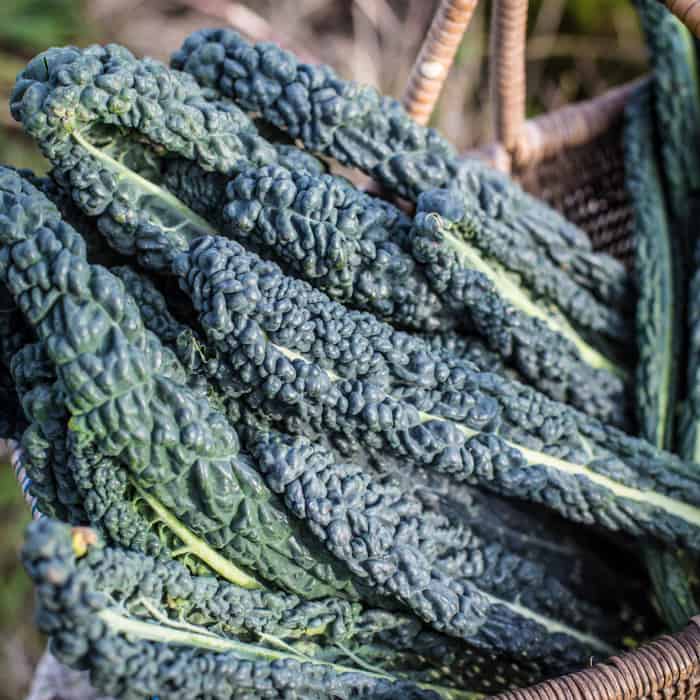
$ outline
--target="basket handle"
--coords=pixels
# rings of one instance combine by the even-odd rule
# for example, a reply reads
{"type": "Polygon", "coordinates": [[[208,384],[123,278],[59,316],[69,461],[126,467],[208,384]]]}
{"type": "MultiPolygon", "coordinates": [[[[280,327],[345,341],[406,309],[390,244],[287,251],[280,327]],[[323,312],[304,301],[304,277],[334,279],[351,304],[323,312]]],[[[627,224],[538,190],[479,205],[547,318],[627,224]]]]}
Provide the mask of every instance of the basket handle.
{"type": "Polygon", "coordinates": [[[472,18],[478,0],[442,0],[424,40],[417,58],[412,67],[402,101],[407,112],[416,122],[422,125],[427,124],[434,109],[462,38],[472,18]]]}
{"type": "Polygon", "coordinates": [[[700,659],[700,617],[695,617],[683,631],[673,636],[666,636],[643,645],[634,651],[615,656],[586,670],[555,678],[528,688],[510,691],[493,696],[492,700],[631,700],[636,698],[657,697],[660,690],[665,690],[664,697],[694,697],[700,659]],[[675,694],[666,694],[676,690],[675,694]]]}
{"type": "Polygon", "coordinates": [[[646,76],[612,89],[597,97],[570,105],[541,115],[524,123],[512,153],[513,165],[519,169],[535,164],[547,158],[555,155],[562,150],[587,143],[601,135],[610,128],[621,115],[627,102],[640,85],[647,81],[646,76]]]}
{"type": "Polygon", "coordinates": [[[491,51],[490,78],[490,93],[492,108],[493,131],[496,142],[502,146],[509,158],[501,160],[502,166],[510,170],[510,159],[517,148],[525,121],[526,87],[526,76],[525,59],[528,0],[494,0],[492,8],[490,38],[491,51]]]}
{"type": "MultiPolygon", "coordinates": [[[[639,84],[639,80],[623,85],[595,98],[564,107],[531,120],[525,121],[526,78],[525,55],[528,1],[524,0],[493,0],[490,37],[491,45],[490,86],[495,143],[466,152],[465,156],[485,159],[498,169],[509,172],[513,169],[521,170],[557,153],[563,149],[587,143],[606,131],[620,116],[627,101],[639,84]]],[[[403,102],[408,113],[421,124],[427,123],[434,108],[462,37],[473,15],[478,0],[442,0],[411,71],[403,102]]],[[[659,0],[696,35],[700,38],[700,0],[659,0]]]]}
{"type": "Polygon", "coordinates": [[[659,0],[680,20],[682,21],[695,37],[700,38],[700,0],[659,0]]]}
{"type": "MultiPolygon", "coordinates": [[[[471,153],[485,155],[494,167],[509,172],[513,169],[521,170],[565,149],[587,143],[604,133],[621,115],[627,102],[644,78],[613,89],[593,99],[566,106],[528,121],[524,120],[526,87],[525,52],[526,44],[527,0],[494,0],[491,36],[492,43],[491,88],[496,143],[471,153]]],[[[700,0],[659,0],[684,23],[693,34],[700,37],[700,0]]]]}

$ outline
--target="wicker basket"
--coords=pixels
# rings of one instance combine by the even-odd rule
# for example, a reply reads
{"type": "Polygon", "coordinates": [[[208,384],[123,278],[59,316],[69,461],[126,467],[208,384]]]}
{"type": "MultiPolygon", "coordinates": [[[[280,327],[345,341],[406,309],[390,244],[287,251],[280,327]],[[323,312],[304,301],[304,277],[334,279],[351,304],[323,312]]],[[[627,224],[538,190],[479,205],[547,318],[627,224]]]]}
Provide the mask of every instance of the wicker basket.
{"type": "MultiPolygon", "coordinates": [[[[528,192],[544,200],[589,234],[595,249],[608,252],[629,265],[633,254],[632,211],[625,192],[620,120],[627,100],[639,81],[618,87],[595,99],[571,105],[526,122],[525,118],[525,43],[528,0],[493,0],[491,39],[491,86],[496,142],[465,154],[487,160],[494,166],[513,175],[528,192]]],[[[700,695],[700,614],[678,635],[661,637],[632,652],[611,658],[590,668],[527,688],[498,694],[492,700],[634,700],[643,698],[692,700],[700,695]]],[[[422,125],[428,122],[461,40],[478,0],[442,0],[414,65],[403,100],[406,110],[422,125]]],[[[700,0],[662,0],[695,36],[700,37],[700,0]]],[[[35,519],[41,516],[29,491],[30,482],[22,466],[21,451],[15,442],[0,440],[0,452],[9,453],[16,475],[35,519]]]]}
{"type": "MultiPolygon", "coordinates": [[[[491,36],[491,94],[496,142],[468,152],[464,155],[486,160],[499,169],[510,173],[530,193],[544,200],[589,234],[595,249],[605,251],[630,264],[633,250],[631,234],[632,214],[625,191],[621,135],[621,118],[627,99],[644,78],[611,90],[597,98],[565,107],[530,120],[525,121],[525,43],[528,0],[493,0],[491,36]]],[[[442,0],[411,73],[403,99],[404,106],[417,122],[427,124],[461,39],[477,4],[476,0],[442,0]]],[[[665,0],[665,4],[695,33],[700,35],[700,0],[665,0]]]]}

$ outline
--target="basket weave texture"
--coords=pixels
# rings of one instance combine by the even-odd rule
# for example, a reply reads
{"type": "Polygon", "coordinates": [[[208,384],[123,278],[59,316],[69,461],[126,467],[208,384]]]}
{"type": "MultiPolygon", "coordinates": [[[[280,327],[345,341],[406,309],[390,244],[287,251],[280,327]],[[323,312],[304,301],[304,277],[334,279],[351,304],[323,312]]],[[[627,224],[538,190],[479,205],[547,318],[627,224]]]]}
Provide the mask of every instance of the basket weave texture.
{"type": "Polygon", "coordinates": [[[621,260],[628,266],[632,266],[634,249],[632,210],[625,189],[624,168],[620,120],[591,142],[561,150],[536,164],[515,173],[524,189],[545,201],[587,232],[591,239],[594,249],[608,253],[621,260]]]}
{"type": "Polygon", "coordinates": [[[695,700],[700,692],[700,616],[692,619],[687,628],[674,636],[666,636],[644,645],[636,651],[613,657],[586,670],[553,679],[522,690],[515,690],[494,696],[491,700],[632,700],[650,698],[654,700],[670,699],[695,700]]]}

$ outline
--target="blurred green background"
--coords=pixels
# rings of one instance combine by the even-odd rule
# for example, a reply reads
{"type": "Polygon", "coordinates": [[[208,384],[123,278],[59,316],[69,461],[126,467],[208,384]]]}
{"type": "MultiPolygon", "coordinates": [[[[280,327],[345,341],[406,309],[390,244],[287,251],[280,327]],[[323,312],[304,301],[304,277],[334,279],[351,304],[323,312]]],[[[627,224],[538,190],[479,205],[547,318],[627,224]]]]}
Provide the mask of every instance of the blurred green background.
{"type": "MultiPolygon", "coordinates": [[[[276,40],[310,60],[329,62],[344,76],[374,85],[399,97],[437,2],[432,0],[281,0],[234,2],[227,0],[0,0],[0,161],[44,172],[46,164],[37,150],[12,121],[7,102],[16,75],[30,57],[49,46],[114,41],[124,44],[135,52],[165,60],[189,32],[204,26],[233,26],[253,40],[276,40]]],[[[630,0],[540,0],[530,2],[527,59],[529,116],[603,92],[609,87],[637,76],[644,70],[646,56],[630,0]]],[[[29,516],[9,465],[0,465],[0,677],[0,700],[24,699],[44,640],[32,629],[31,592],[18,560],[23,531],[29,516]]],[[[467,148],[490,139],[487,71],[489,2],[481,2],[464,39],[432,123],[461,148],[467,148]]]]}

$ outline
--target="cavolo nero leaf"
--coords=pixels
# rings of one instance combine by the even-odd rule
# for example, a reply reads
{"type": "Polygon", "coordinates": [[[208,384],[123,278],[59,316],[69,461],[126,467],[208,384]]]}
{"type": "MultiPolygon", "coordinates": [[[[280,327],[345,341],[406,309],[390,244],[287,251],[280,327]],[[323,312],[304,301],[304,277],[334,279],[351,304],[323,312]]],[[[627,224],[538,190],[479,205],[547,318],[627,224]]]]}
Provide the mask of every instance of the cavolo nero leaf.
{"type": "MultiPolygon", "coordinates": [[[[165,562],[121,549],[104,548],[89,530],[73,530],[59,522],[43,519],[31,526],[23,551],[23,561],[39,592],[37,620],[41,629],[50,636],[52,652],[66,663],[90,669],[92,682],[109,695],[205,698],[287,698],[291,697],[344,698],[397,698],[475,700],[480,694],[438,684],[430,678],[430,670],[368,668],[341,640],[350,645],[361,610],[340,600],[310,602],[272,592],[246,591],[208,577],[193,577],[175,562],[165,562]],[[327,651],[335,649],[338,659],[314,658],[321,650],[314,637],[328,642],[327,651]],[[310,642],[307,646],[294,641],[308,633],[310,642]]],[[[394,623],[400,628],[403,622],[398,615],[394,623]]]]}
{"type": "Polygon", "coordinates": [[[310,152],[334,158],[344,165],[358,168],[378,181],[386,190],[414,200],[424,191],[457,183],[466,195],[476,197],[481,208],[491,220],[503,223],[518,235],[521,245],[534,246],[604,303],[629,308],[631,283],[627,272],[619,262],[606,255],[592,254],[588,236],[553,209],[525,192],[509,178],[476,160],[459,158],[454,148],[433,129],[419,125],[410,118],[398,100],[378,94],[374,88],[341,78],[327,65],[304,65],[292,53],[270,43],[252,44],[230,29],[206,29],[192,33],[172,56],[170,65],[193,75],[200,84],[236,101],[241,107],[300,141],[310,152]]]}
{"type": "Polygon", "coordinates": [[[0,238],[5,246],[0,253],[0,275],[37,335],[55,369],[70,417],[68,427],[75,444],[71,450],[78,459],[94,450],[100,457],[116,457],[143,491],[152,495],[199,537],[228,557],[230,571],[247,585],[261,585],[250,571],[312,597],[338,591],[353,596],[352,586],[332,560],[306,548],[303,537],[239,451],[237,434],[225,418],[173,376],[174,356],[143,326],[136,303],[128,296],[121,281],[103,268],[86,263],[84,243],[78,234],[61,220],[57,210],[41,193],[14,172],[6,170],[0,176],[0,238]]]}
{"type": "Polygon", "coordinates": [[[367,315],[354,315],[302,282],[285,277],[275,265],[263,261],[227,239],[205,237],[194,244],[190,252],[177,257],[174,267],[199,314],[199,320],[211,344],[246,391],[244,400],[287,426],[297,421],[347,445],[350,453],[361,454],[376,449],[386,467],[394,455],[397,468],[413,466],[440,471],[511,496],[538,501],[573,519],[698,548],[698,484],[692,468],[673,456],[542,397],[531,390],[498,377],[478,372],[471,366],[441,362],[416,341],[387,328],[367,315]],[[442,388],[436,397],[426,392],[418,406],[392,397],[391,380],[404,375],[442,388]],[[526,413],[508,411],[506,402],[513,392],[529,399],[552,420],[531,422],[526,413]],[[363,363],[349,362],[361,337],[371,351],[362,350],[363,363]],[[384,368],[390,380],[379,384],[377,366],[367,363],[370,358],[384,368]],[[372,344],[372,339],[385,337],[395,337],[393,344],[372,344]],[[347,332],[348,344],[339,343],[341,327],[347,332]],[[340,322],[333,328],[324,320],[335,317],[340,322]],[[403,348],[402,356],[391,353],[393,346],[403,348]],[[248,304],[240,299],[247,288],[248,304]],[[366,381],[361,375],[371,370],[366,381]]]}
{"type": "MultiPolygon", "coordinates": [[[[184,251],[194,237],[214,231],[202,214],[217,226],[223,213],[216,212],[222,202],[221,179],[271,164],[298,169],[312,178],[323,178],[314,160],[289,146],[275,148],[258,136],[251,121],[228,101],[219,100],[197,87],[191,78],[149,60],[138,61],[124,49],[95,47],[81,52],[76,49],[52,50],[34,60],[19,77],[12,97],[12,113],[41,145],[54,167],[54,176],[87,215],[95,217],[101,231],[119,253],[137,254],[141,263],[154,269],[165,269],[178,251],[184,251]],[[186,176],[187,168],[196,165],[208,178],[186,176]],[[176,195],[167,188],[179,188],[176,195]]],[[[339,280],[345,285],[347,275],[358,277],[352,289],[339,289],[332,274],[326,279],[341,299],[348,292],[356,304],[376,311],[378,305],[399,325],[429,327],[435,318],[469,325],[529,380],[552,397],[569,401],[591,414],[623,426],[626,420],[622,381],[614,375],[618,368],[600,356],[599,352],[559,324],[556,329],[512,306],[515,296],[506,294],[481,271],[470,270],[459,256],[444,268],[427,256],[422,234],[409,236],[402,252],[393,239],[406,220],[395,208],[355,192],[341,178],[330,178],[337,192],[381,214],[385,221],[358,231],[360,238],[346,237],[347,250],[338,250],[339,280]],[[380,243],[375,258],[369,250],[380,243]]],[[[319,244],[324,252],[318,262],[331,265],[336,245],[344,245],[336,233],[321,226],[319,244]]],[[[300,273],[296,250],[272,246],[296,272],[300,273]]],[[[320,281],[310,260],[301,263],[301,274],[320,281]]],[[[534,232],[518,231],[522,246],[533,246],[534,232]]],[[[552,273],[562,285],[564,278],[552,263],[552,273]]],[[[442,240],[445,255],[455,251],[442,240]]],[[[318,191],[303,200],[312,205],[318,191]]],[[[237,236],[238,223],[227,228],[237,236]]],[[[571,308],[586,309],[586,304],[574,304],[571,308]]],[[[583,287],[577,293],[589,295],[583,287]]]]}

